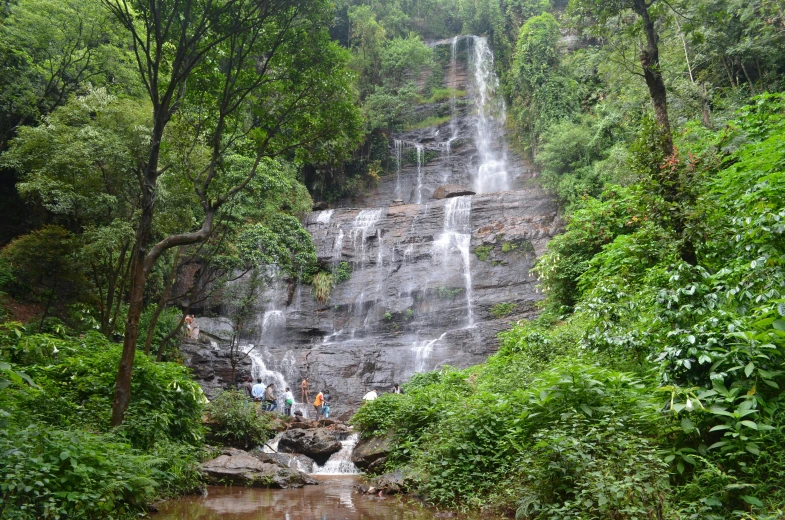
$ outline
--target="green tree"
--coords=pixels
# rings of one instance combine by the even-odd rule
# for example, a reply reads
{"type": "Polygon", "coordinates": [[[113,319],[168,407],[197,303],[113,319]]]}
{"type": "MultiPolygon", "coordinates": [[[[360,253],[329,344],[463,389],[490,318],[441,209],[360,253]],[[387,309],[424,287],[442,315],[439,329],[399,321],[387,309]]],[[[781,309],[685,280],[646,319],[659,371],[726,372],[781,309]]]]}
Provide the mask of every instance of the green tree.
{"type": "Polygon", "coordinates": [[[639,59],[642,71],[653,106],[656,120],[662,137],[660,145],[665,157],[673,155],[673,142],[668,114],[667,92],[660,62],[659,35],[656,26],[657,20],[663,17],[664,2],[653,0],[570,0],[570,8],[574,14],[586,21],[596,21],[592,28],[599,34],[607,34],[614,29],[609,22],[619,20],[628,24],[630,33],[634,36],[642,36],[643,42],[640,47],[639,59]],[[624,17],[629,12],[635,17],[624,17]]]}
{"type": "Polygon", "coordinates": [[[341,135],[351,136],[358,125],[344,52],[330,41],[326,30],[331,16],[330,4],[320,1],[282,0],[261,4],[244,0],[187,0],[173,4],[165,1],[103,0],[105,6],[131,36],[139,74],[152,106],[148,150],[136,162],[133,169],[141,187],[140,213],[131,258],[128,315],[126,321],[123,353],[118,369],[112,424],[121,424],[130,399],[131,377],[146,282],[158,258],[170,248],[203,242],[213,231],[218,211],[249,185],[264,158],[300,150],[307,144],[341,135]],[[191,186],[203,213],[196,223],[186,222],[179,231],[152,243],[160,178],[171,171],[191,186]],[[224,158],[242,146],[255,158],[250,169],[236,176],[224,170],[224,158]],[[167,159],[167,131],[170,125],[175,132],[173,143],[178,161],[167,159]]]}

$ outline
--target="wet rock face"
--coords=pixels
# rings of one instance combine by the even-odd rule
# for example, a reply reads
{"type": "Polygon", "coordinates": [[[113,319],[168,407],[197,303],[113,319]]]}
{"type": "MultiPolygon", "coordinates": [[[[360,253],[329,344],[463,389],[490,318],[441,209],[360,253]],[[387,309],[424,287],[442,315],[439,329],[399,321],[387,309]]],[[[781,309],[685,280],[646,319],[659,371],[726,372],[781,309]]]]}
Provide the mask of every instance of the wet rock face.
{"type": "MultiPolygon", "coordinates": [[[[332,396],[330,418],[344,418],[360,406],[362,396],[371,389],[389,393],[395,383],[406,383],[414,374],[448,365],[461,368],[483,361],[498,348],[497,334],[518,319],[534,317],[541,294],[536,290],[537,280],[530,270],[550,239],[562,229],[555,200],[529,182],[536,172],[508,147],[503,132],[502,116],[493,126],[482,122],[500,109],[478,108],[479,90],[470,83],[477,74],[470,60],[456,60],[455,70],[444,70],[445,86],[467,91],[467,97],[445,101],[444,111],[455,116],[442,124],[390,136],[390,168],[375,191],[358,201],[342,201],[307,216],[303,223],[312,236],[322,269],[331,269],[336,283],[326,303],[316,302],[309,286],[281,283],[260,297],[258,320],[239,332],[241,344],[256,345],[251,356],[237,360],[237,376],[258,375],[281,391],[283,383],[292,388],[297,403],[301,402],[299,384],[306,375],[311,383],[311,402],[318,391],[328,390],[332,396]],[[503,174],[508,191],[482,192],[480,178],[489,172],[503,174]],[[431,197],[445,184],[456,185],[476,194],[437,199],[431,197]],[[487,128],[482,140],[477,137],[479,128],[487,128]]],[[[231,322],[220,315],[196,320],[201,330],[215,339],[216,345],[185,345],[185,358],[209,393],[220,387],[233,386],[227,342],[219,339],[232,337],[231,322]]],[[[314,406],[296,405],[311,418],[315,418],[314,406]]],[[[458,48],[467,57],[470,47],[458,48]]]]}
{"type": "Polygon", "coordinates": [[[447,198],[469,195],[473,195],[476,193],[463,186],[452,184],[445,184],[438,187],[434,192],[432,198],[439,200],[447,198]]]}
{"type": "Polygon", "coordinates": [[[227,448],[218,457],[202,464],[200,469],[210,483],[219,485],[232,484],[241,484],[247,486],[259,487],[296,488],[311,484],[318,484],[317,480],[302,472],[289,468],[284,465],[271,460],[263,461],[244,451],[231,448],[227,448]]]}
{"type": "Polygon", "coordinates": [[[324,428],[315,428],[313,429],[291,429],[284,432],[279,441],[278,448],[279,452],[302,454],[314,460],[317,464],[322,465],[326,462],[333,453],[340,451],[341,447],[341,443],[333,432],[324,428]]]}
{"type": "Polygon", "coordinates": [[[352,453],[351,460],[359,469],[367,471],[372,470],[373,467],[380,466],[379,461],[384,461],[391,451],[393,436],[390,432],[387,436],[362,439],[357,443],[352,453]]]}

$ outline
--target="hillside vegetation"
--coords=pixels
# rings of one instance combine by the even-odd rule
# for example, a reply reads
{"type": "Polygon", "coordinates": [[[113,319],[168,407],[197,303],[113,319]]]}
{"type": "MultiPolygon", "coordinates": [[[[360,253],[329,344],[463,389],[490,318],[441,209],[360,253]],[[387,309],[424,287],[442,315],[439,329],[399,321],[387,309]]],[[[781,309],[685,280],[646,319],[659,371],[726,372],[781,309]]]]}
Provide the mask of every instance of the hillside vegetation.
{"type": "Polygon", "coordinates": [[[187,313],[222,307],[237,328],[252,320],[253,303],[274,278],[312,285],[315,299],[326,300],[334,283],[351,275],[348,264],[322,265],[300,219],[318,202],[362,197],[391,169],[389,134],[446,121],[438,107],[454,97],[460,105],[467,93],[443,82],[450,46],[430,43],[468,34],[488,37],[507,108],[511,146],[538,166],[538,182],[559,200],[566,226],[535,266],[545,298],[540,318],[501,333],[501,350],[481,366],[417,375],[400,395],[386,395],[362,408],[353,420],[366,436],[394,434],[386,469],[404,468],[412,487],[433,503],[463,508],[484,507],[526,519],[782,518],[785,499],[785,422],[782,391],[785,380],[785,240],[785,4],[780,0],[336,0],[180,0],[13,0],[0,11],[0,425],[0,516],[11,518],[129,518],[144,514],[152,500],[199,488],[198,462],[205,456],[203,413],[213,418],[213,438],[242,445],[266,439],[271,427],[233,394],[224,394],[211,409],[184,366],[177,347],[187,313]]]}

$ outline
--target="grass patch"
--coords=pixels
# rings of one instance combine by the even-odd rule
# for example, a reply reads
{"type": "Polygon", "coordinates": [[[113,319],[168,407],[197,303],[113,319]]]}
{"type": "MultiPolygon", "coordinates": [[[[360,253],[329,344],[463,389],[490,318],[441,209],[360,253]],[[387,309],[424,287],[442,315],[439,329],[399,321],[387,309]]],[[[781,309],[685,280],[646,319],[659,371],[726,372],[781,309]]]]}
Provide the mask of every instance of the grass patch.
{"type": "Polygon", "coordinates": [[[517,304],[510,302],[505,302],[493,306],[490,310],[491,314],[498,318],[502,318],[511,314],[517,309],[517,304]]]}
{"type": "Polygon", "coordinates": [[[430,127],[434,126],[438,126],[447,122],[450,120],[451,116],[447,115],[442,117],[436,116],[432,116],[425,119],[421,121],[414,123],[408,123],[404,125],[404,130],[406,131],[430,127]]]}

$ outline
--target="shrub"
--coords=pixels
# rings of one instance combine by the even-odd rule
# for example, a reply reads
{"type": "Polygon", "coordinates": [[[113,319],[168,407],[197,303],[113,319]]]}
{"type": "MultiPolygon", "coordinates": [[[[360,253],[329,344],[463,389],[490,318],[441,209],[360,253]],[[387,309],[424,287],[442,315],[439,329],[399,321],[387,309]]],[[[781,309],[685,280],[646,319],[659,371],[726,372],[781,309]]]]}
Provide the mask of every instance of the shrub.
{"type": "Polygon", "coordinates": [[[498,318],[501,318],[509,315],[516,311],[517,305],[516,303],[507,302],[505,303],[500,303],[493,306],[490,310],[491,314],[498,318]]]}
{"type": "Polygon", "coordinates": [[[210,420],[210,438],[216,440],[222,444],[243,449],[248,449],[262,444],[274,436],[274,430],[268,414],[259,414],[254,403],[247,398],[244,393],[232,389],[218,394],[207,407],[207,413],[210,420]]]}
{"type": "MultiPolygon", "coordinates": [[[[19,352],[23,345],[28,353],[37,348],[44,362],[24,368],[39,387],[18,394],[18,407],[24,412],[58,427],[88,427],[100,432],[110,431],[111,406],[114,396],[114,382],[122,347],[111,343],[97,332],[88,332],[81,338],[56,339],[51,336],[38,334],[21,337],[13,348],[19,352]]],[[[201,387],[191,379],[187,368],[173,363],[156,363],[141,352],[136,353],[130,403],[124,423],[117,432],[136,448],[149,449],[162,440],[194,444],[202,440],[201,414],[205,400],[201,387]]]]}
{"type": "Polygon", "coordinates": [[[26,428],[10,432],[0,433],[0,492],[0,516],[9,519],[60,518],[130,518],[146,512],[146,505],[153,497],[157,482],[153,479],[154,458],[139,454],[126,444],[118,443],[110,438],[85,432],[54,429],[45,424],[33,424],[26,428]]]}

